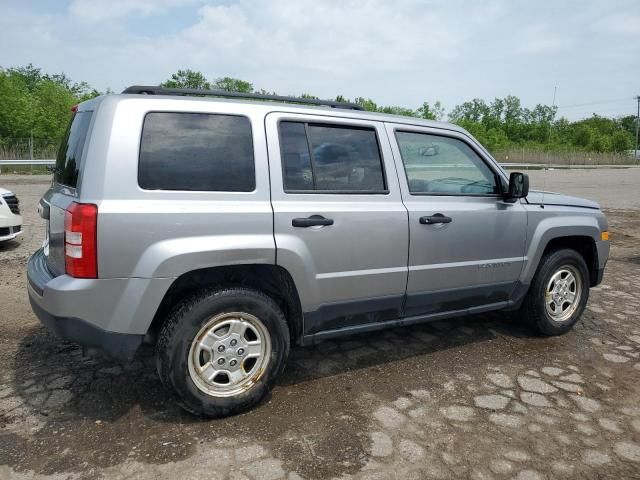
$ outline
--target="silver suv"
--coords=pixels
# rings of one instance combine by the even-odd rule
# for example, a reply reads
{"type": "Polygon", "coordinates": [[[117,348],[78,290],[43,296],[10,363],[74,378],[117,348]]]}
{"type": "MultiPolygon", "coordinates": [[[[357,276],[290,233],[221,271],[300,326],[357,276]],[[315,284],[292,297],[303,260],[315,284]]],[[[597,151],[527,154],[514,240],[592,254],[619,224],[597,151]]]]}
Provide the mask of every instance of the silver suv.
{"type": "Polygon", "coordinates": [[[506,173],[470,134],[455,125],[361,111],[357,105],[302,99],[209,91],[132,87],[120,94],[100,97],[78,105],[58,155],[51,188],[40,201],[39,210],[48,227],[44,245],[28,261],[28,292],[34,312],[51,331],[88,347],[101,349],[117,359],[131,359],[143,341],[155,343],[159,377],[185,409],[203,416],[223,416],[249,409],[268,393],[284,368],[291,344],[306,345],[329,338],[493,310],[517,310],[517,315],[545,335],[564,334],[577,322],[585,307],[591,287],[600,283],[609,252],[607,221],[596,203],[564,195],[529,191],[526,174],[506,173]]]}

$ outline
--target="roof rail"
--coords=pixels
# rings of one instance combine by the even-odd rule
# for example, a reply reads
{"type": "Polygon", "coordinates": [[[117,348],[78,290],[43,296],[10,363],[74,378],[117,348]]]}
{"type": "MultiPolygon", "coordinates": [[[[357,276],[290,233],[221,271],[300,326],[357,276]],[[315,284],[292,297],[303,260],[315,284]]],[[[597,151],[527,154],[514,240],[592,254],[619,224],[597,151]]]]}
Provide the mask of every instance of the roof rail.
{"type": "Polygon", "coordinates": [[[276,101],[301,104],[324,106],[328,106],[332,108],[339,108],[357,110],[364,110],[362,106],[354,103],[341,102],[330,100],[325,100],[287,96],[252,93],[233,92],[224,90],[215,90],[184,88],[167,88],[159,86],[136,86],[127,87],[122,93],[127,94],[171,95],[194,95],[235,98],[276,101]]]}

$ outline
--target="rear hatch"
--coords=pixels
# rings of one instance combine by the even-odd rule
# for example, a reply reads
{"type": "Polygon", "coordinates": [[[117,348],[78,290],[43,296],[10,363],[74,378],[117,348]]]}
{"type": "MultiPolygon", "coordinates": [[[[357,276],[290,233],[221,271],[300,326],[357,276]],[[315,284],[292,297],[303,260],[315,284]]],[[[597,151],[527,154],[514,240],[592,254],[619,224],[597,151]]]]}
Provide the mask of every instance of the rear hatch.
{"type": "Polygon", "coordinates": [[[60,146],[53,171],[52,186],[41,199],[38,209],[40,216],[47,221],[47,225],[43,247],[47,261],[47,265],[53,274],[60,275],[65,273],[64,241],[65,217],[65,212],[71,203],[77,199],[76,192],[84,161],[84,154],[93,112],[89,110],[75,111],[60,146]]]}

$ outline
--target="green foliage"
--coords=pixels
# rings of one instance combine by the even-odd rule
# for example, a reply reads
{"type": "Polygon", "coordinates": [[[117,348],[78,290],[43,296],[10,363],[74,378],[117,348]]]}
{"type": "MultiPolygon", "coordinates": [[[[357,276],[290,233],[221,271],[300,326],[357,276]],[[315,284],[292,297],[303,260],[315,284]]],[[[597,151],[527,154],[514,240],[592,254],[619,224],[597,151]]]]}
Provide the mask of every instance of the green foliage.
{"type": "Polygon", "coordinates": [[[30,138],[57,141],[63,134],[69,122],[71,106],[101,94],[96,90],[91,88],[86,82],[74,83],[64,73],[49,75],[30,64],[24,67],[0,69],[0,141],[8,143],[9,139],[30,138]]]}
{"type": "Polygon", "coordinates": [[[420,118],[431,120],[441,120],[444,116],[444,109],[439,101],[437,101],[431,106],[428,102],[424,102],[416,111],[416,115],[420,118]]]}
{"type": "Polygon", "coordinates": [[[630,137],[627,132],[621,129],[614,132],[611,137],[611,150],[615,152],[623,152],[634,148],[630,137]]]}
{"type": "Polygon", "coordinates": [[[215,80],[213,84],[213,89],[220,89],[232,92],[250,93],[254,91],[252,83],[238,79],[230,77],[222,77],[215,80]]]}
{"type": "MultiPolygon", "coordinates": [[[[514,147],[526,147],[530,150],[557,151],[578,150],[600,152],[623,152],[634,147],[636,120],[633,115],[614,119],[596,115],[580,121],[571,122],[564,118],[556,118],[557,108],[539,104],[531,109],[523,107],[517,97],[510,95],[489,102],[476,98],[456,106],[449,112],[448,119],[466,129],[492,152],[514,147]]],[[[0,68],[0,143],[12,138],[29,138],[57,140],[62,136],[70,117],[70,109],[73,105],[102,94],[85,82],[75,83],[63,73],[47,74],[30,64],[24,67],[0,68]]],[[[177,71],[161,85],[166,87],[202,89],[220,89],[234,92],[276,94],[262,89],[258,90],[248,81],[226,76],[208,80],[202,72],[186,69],[177,71]]],[[[368,111],[433,120],[445,119],[445,110],[439,101],[432,103],[425,101],[416,109],[399,106],[381,106],[370,98],[356,97],[354,102],[368,111]]],[[[348,98],[338,94],[335,101],[350,102],[348,98]]],[[[310,93],[302,93],[302,98],[319,98],[310,93]]]]}
{"type": "Polygon", "coordinates": [[[180,88],[203,89],[212,89],[211,84],[207,81],[205,76],[201,72],[197,72],[189,69],[184,70],[179,70],[173,74],[172,74],[170,79],[160,84],[162,86],[168,88],[180,88]]]}

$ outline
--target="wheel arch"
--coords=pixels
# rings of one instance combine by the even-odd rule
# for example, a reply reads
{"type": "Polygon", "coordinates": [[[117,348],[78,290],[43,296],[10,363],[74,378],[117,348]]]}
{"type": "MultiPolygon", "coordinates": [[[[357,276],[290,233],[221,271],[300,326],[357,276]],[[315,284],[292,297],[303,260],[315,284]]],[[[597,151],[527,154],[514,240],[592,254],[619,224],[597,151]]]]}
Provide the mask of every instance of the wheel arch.
{"type": "Polygon", "coordinates": [[[595,240],[591,236],[581,235],[557,237],[552,239],[547,243],[543,252],[543,256],[555,251],[562,249],[570,249],[579,253],[584,259],[588,269],[589,275],[589,282],[590,286],[594,286],[597,278],[598,260],[598,254],[595,240]]]}
{"type": "Polygon", "coordinates": [[[243,264],[237,265],[211,267],[193,270],[185,273],[176,278],[165,294],[147,330],[147,340],[154,342],[161,327],[169,313],[180,300],[189,295],[205,288],[237,286],[248,287],[261,291],[273,299],[283,311],[289,327],[291,341],[294,345],[299,343],[303,333],[303,315],[300,300],[296,286],[290,273],[281,266],[269,264],[243,264]]]}
{"type": "Polygon", "coordinates": [[[590,285],[596,284],[597,278],[597,270],[599,264],[597,242],[600,238],[601,231],[596,218],[587,216],[557,216],[544,219],[538,223],[532,233],[528,235],[527,261],[520,276],[520,283],[526,286],[530,284],[543,256],[554,249],[563,248],[569,248],[575,250],[583,256],[588,267],[590,276],[590,285]]]}

